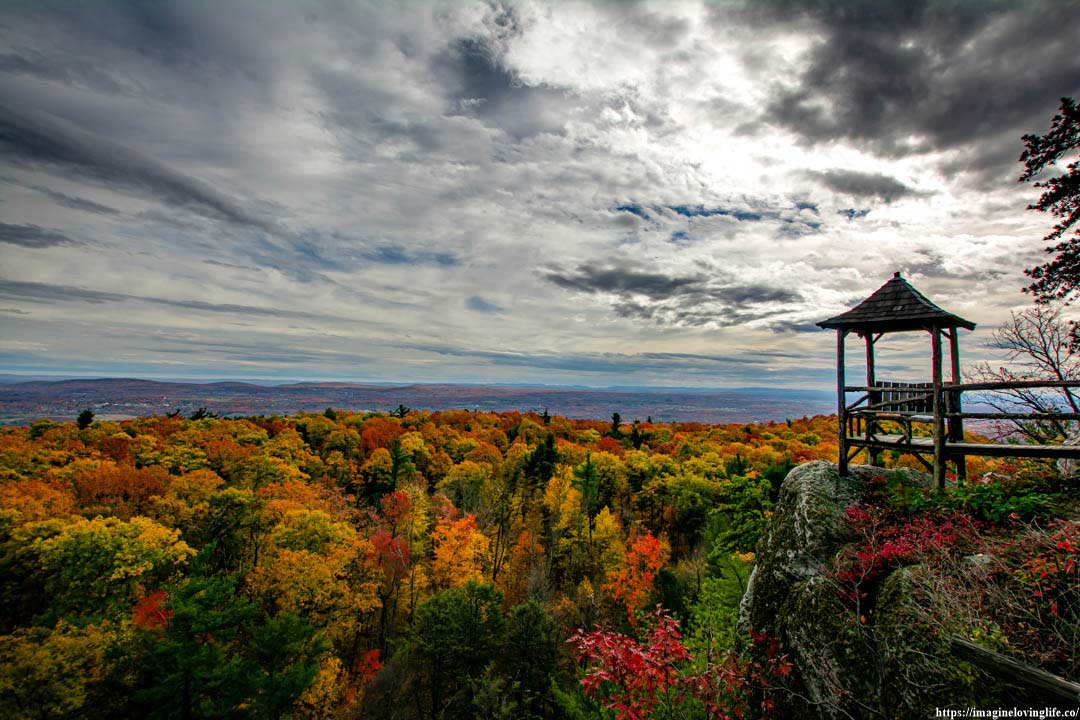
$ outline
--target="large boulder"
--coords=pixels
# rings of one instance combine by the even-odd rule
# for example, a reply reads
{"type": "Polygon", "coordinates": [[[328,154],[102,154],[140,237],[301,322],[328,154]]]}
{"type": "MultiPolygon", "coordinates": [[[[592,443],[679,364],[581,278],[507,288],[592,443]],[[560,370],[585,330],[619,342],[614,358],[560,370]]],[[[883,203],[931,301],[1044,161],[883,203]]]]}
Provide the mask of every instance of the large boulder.
{"type": "MultiPolygon", "coordinates": [[[[789,716],[834,718],[879,716],[882,705],[882,669],[875,634],[866,614],[860,615],[844,605],[832,573],[837,553],[844,545],[857,539],[847,519],[847,508],[868,499],[874,477],[893,472],[870,466],[851,466],[848,477],[841,477],[836,465],[819,460],[796,467],[786,476],[769,526],[757,547],[756,562],[740,607],[740,630],[775,636],[794,664],[791,692],[784,695],[782,712],[789,716]]],[[[903,470],[906,485],[928,486],[929,475],[903,470]]]]}
{"type": "Polygon", "coordinates": [[[872,477],[885,474],[884,469],[868,466],[850,466],[848,477],[841,477],[836,465],[823,461],[815,461],[793,468],[783,482],[771,521],[756,550],[756,562],[740,607],[740,627],[745,632],[774,634],[777,616],[795,584],[826,574],[831,570],[838,548],[854,539],[846,514],[848,507],[866,499],[872,477]]]}

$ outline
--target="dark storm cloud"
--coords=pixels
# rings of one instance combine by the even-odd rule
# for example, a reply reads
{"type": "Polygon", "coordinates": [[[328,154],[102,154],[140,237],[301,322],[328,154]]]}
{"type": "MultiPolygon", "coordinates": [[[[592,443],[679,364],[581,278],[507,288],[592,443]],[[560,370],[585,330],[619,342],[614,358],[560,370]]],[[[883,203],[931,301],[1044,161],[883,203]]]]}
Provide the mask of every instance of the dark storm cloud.
{"type": "Polygon", "coordinates": [[[720,327],[736,325],[771,316],[779,312],[771,306],[800,301],[799,293],[757,283],[734,282],[720,273],[673,275],[646,271],[634,266],[600,265],[584,263],[572,271],[550,268],[542,275],[546,280],[566,289],[592,294],[611,294],[616,296],[612,311],[619,317],[645,319],[659,325],[703,326],[710,325],[720,327]]]}
{"type": "Polygon", "coordinates": [[[150,158],[59,121],[39,116],[32,119],[0,105],[0,156],[31,169],[49,168],[62,173],[72,172],[110,188],[126,190],[157,199],[166,204],[183,207],[214,220],[221,220],[240,226],[272,232],[276,230],[270,222],[247,212],[234,201],[202,182],[178,172],[150,158]]]}
{"type": "Polygon", "coordinates": [[[689,302],[644,303],[624,300],[616,303],[613,308],[615,315],[622,318],[647,320],[659,326],[710,327],[721,328],[738,326],[783,314],[784,310],[746,309],[713,301],[689,302]]]}
{"type": "Polygon", "coordinates": [[[801,296],[793,292],[759,284],[739,285],[717,288],[710,291],[715,298],[732,305],[749,305],[771,303],[786,303],[800,300],[801,296]]]}
{"type": "Polygon", "coordinates": [[[844,139],[866,142],[880,152],[895,155],[968,146],[969,155],[960,161],[963,170],[1000,171],[1003,163],[1016,162],[1021,134],[1041,127],[1061,96],[1080,92],[1080,55],[1073,30],[1080,25],[1080,4],[1075,2],[1011,0],[993,2],[916,0],[912,2],[776,2],[750,5],[753,22],[792,27],[806,23],[822,34],[823,40],[811,49],[808,63],[794,85],[777,85],[765,117],[814,143],[844,139]]]}
{"type": "Polygon", "coordinates": [[[236,304],[211,303],[197,300],[171,299],[95,290],[71,286],[0,279],[0,298],[11,300],[25,300],[48,304],[60,302],[82,302],[96,304],[116,302],[134,301],[190,310],[241,315],[306,319],[328,319],[332,317],[307,312],[236,304]]]}
{"type": "Polygon", "coordinates": [[[810,176],[818,180],[825,186],[833,191],[850,195],[859,198],[876,197],[887,203],[908,196],[920,194],[890,175],[836,169],[818,173],[809,173],[810,176]]]}
{"type": "Polygon", "coordinates": [[[744,285],[724,285],[704,274],[677,276],[645,271],[631,266],[600,266],[589,263],[582,263],[573,272],[551,268],[544,275],[545,279],[563,288],[589,293],[610,293],[629,296],[644,296],[655,301],[680,296],[687,297],[710,298],[733,304],[749,304],[773,302],[789,302],[799,299],[799,295],[789,291],[756,284],[744,285]]]}
{"type": "Polygon", "coordinates": [[[58,246],[78,244],[76,241],[59,232],[31,224],[24,224],[18,225],[14,224],[0,223],[0,242],[28,248],[34,248],[38,249],[58,246]]]}
{"type": "Polygon", "coordinates": [[[551,269],[544,273],[544,278],[562,288],[589,293],[612,293],[628,295],[642,295],[654,299],[662,299],[678,295],[700,292],[705,284],[705,278],[701,275],[677,277],[626,267],[603,267],[584,262],[574,271],[551,269]]]}

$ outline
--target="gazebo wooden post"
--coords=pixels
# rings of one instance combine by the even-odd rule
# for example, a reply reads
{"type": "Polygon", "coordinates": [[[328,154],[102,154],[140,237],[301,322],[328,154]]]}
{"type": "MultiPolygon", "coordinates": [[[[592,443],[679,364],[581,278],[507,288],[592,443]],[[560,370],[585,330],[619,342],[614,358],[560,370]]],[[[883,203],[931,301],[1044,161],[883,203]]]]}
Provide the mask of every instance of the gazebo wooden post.
{"type": "Polygon", "coordinates": [[[838,440],[838,466],[840,476],[848,476],[848,463],[846,403],[845,382],[845,340],[848,330],[839,327],[837,331],[837,377],[838,399],[838,423],[839,427],[838,440]]]}
{"type": "MultiPolygon", "coordinates": [[[[875,364],[874,349],[875,339],[872,332],[868,332],[864,335],[866,350],[866,381],[868,397],[868,404],[875,405],[880,399],[880,394],[868,389],[875,386],[876,382],[875,375],[875,364]]],[[[877,467],[880,463],[880,449],[867,447],[868,463],[877,467]]],[[[876,428],[873,420],[868,419],[866,426],[866,441],[870,441],[876,428]]]]}
{"type": "MultiPolygon", "coordinates": [[[[951,383],[955,385],[961,382],[958,334],[958,330],[955,326],[949,329],[951,372],[951,383]]],[[[948,437],[950,441],[963,442],[963,418],[957,417],[949,420],[949,428],[948,437]]],[[[966,470],[966,458],[962,453],[953,457],[958,482],[965,482],[967,477],[966,470]]],[[[953,413],[962,413],[962,408],[961,392],[953,391],[950,395],[949,409],[953,413]]]]}
{"type": "Polygon", "coordinates": [[[943,384],[941,330],[935,323],[930,330],[932,337],[932,377],[933,399],[933,417],[934,475],[935,485],[939,490],[944,488],[946,467],[943,384]]]}

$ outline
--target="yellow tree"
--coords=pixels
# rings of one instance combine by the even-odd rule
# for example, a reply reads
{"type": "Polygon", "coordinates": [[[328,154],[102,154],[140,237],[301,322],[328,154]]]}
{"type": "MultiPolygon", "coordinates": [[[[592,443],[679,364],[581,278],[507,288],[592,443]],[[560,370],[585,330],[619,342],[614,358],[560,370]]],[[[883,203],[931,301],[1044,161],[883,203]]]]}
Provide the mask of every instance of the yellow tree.
{"type": "Polygon", "coordinates": [[[434,553],[432,564],[432,577],[436,587],[443,588],[461,587],[470,581],[483,582],[491,542],[479,529],[475,516],[467,515],[459,519],[444,517],[436,526],[432,534],[434,553]]]}

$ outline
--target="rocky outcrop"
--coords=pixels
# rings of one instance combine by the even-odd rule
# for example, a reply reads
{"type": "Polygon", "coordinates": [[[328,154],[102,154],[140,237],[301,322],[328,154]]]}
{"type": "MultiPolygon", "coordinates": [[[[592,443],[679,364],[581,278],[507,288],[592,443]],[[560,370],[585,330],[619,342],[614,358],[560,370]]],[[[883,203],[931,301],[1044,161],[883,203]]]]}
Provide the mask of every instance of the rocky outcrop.
{"type": "Polygon", "coordinates": [[[740,624],[744,630],[773,634],[779,611],[787,600],[794,585],[820,576],[831,568],[837,549],[846,542],[854,539],[846,519],[846,508],[863,500],[870,477],[884,471],[866,466],[852,466],[849,477],[840,477],[836,465],[822,461],[815,461],[795,467],[783,482],[770,524],[757,549],[756,560],[740,610],[740,624]]]}
{"type": "MultiPolygon", "coordinates": [[[[932,596],[925,591],[918,566],[894,571],[880,587],[871,606],[854,610],[841,600],[841,589],[831,574],[838,551],[857,537],[847,521],[847,507],[867,500],[871,479],[888,471],[868,466],[852,466],[849,478],[840,477],[836,465],[816,461],[795,468],[784,480],[769,528],[758,545],[755,566],[740,608],[740,629],[775,636],[795,666],[789,693],[783,693],[781,715],[795,717],[845,718],[874,717],[926,717],[927,708],[952,706],[972,693],[971,677],[941,670],[948,666],[946,646],[931,629],[937,627],[932,596]]],[[[905,484],[927,486],[931,477],[906,470],[905,484]]]]}

